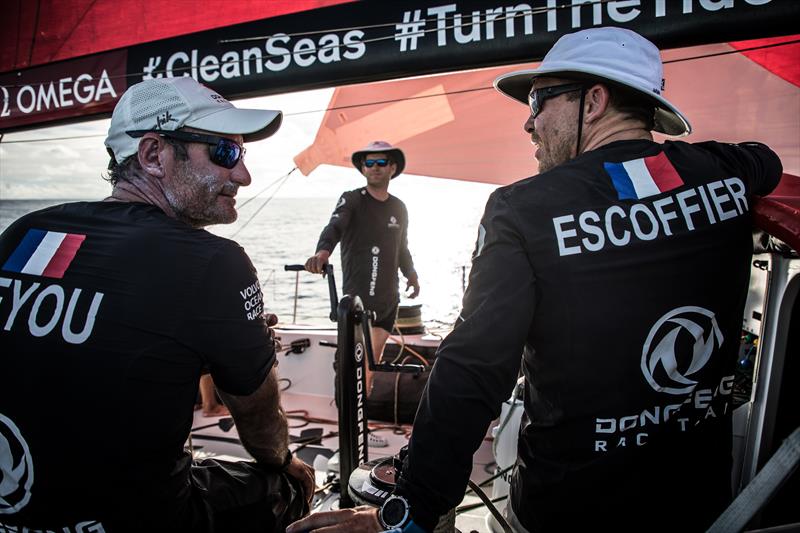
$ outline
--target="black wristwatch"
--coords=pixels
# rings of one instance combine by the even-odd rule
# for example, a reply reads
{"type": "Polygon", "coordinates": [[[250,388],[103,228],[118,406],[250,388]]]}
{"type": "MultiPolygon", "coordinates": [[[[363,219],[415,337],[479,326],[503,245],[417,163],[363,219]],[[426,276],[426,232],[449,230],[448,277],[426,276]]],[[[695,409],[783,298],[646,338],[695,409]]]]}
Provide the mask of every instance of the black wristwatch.
{"type": "Polygon", "coordinates": [[[392,495],[384,502],[379,511],[379,519],[383,527],[387,530],[398,529],[406,533],[425,533],[425,531],[412,521],[410,514],[410,506],[408,502],[404,497],[397,495],[392,495]]]}

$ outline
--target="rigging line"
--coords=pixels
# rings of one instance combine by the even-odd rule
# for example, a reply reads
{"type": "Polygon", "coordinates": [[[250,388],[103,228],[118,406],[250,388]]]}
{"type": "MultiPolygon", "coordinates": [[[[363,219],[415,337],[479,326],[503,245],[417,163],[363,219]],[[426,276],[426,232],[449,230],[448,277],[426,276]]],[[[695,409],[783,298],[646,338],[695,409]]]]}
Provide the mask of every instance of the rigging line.
{"type": "Polygon", "coordinates": [[[481,488],[470,479],[468,482],[468,486],[472,488],[474,492],[481,500],[496,520],[499,526],[500,526],[504,533],[512,533],[512,530],[506,519],[501,515],[490,499],[481,488]]]}
{"type": "MultiPolygon", "coordinates": [[[[240,210],[246,206],[249,203],[254,200],[266,191],[278,183],[282,179],[286,178],[289,173],[282,175],[277,178],[254,195],[242,203],[238,208],[240,210]]],[[[293,169],[290,173],[294,171],[293,169]]]]}
{"type": "MultiPolygon", "coordinates": [[[[310,31],[281,34],[290,37],[357,30],[371,29],[395,26],[401,23],[394,22],[389,23],[384,23],[310,31]]],[[[564,3],[551,7],[534,7],[530,9],[530,16],[567,8],[576,7],[571,4],[564,3]]],[[[269,35],[228,39],[223,39],[216,41],[220,44],[254,41],[271,38],[276,35],[269,35]]],[[[460,14],[450,16],[425,18],[418,21],[414,20],[413,23],[420,23],[437,22],[440,20],[453,21],[464,16],[460,14]]],[[[511,14],[501,15],[491,19],[491,21],[503,21],[514,18],[528,16],[523,12],[515,11],[511,14]]],[[[471,22],[462,24],[462,26],[470,26],[490,21],[488,15],[484,20],[479,16],[469,15],[473,18],[471,22]]],[[[592,0],[581,5],[581,7],[608,3],[614,0],[592,0]]],[[[426,31],[408,33],[408,36],[423,35],[426,31]]],[[[441,29],[450,29],[456,26],[442,27],[441,29]]],[[[437,28],[436,32],[441,28],[437,28]]]]}
{"type": "Polygon", "coordinates": [[[48,62],[52,62],[54,57],[56,57],[61,50],[65,46],[67,42],[72,36],[77,27],[84,21],[89,12],[94,6],[97,0],[92,0],[81,15],[78,20],[73,26],[67,36],[61,40],[61,43],[57,50],[52,53],[48,61],[48,62]]]}
{"type": "MultiPolygon", "coordinates": [[[[355,104],[332,107],[322,109],[284,113],[284,117],[291,116],[297,116],[307,114],[316,113],[376,105],[428,98],[466,93],[494,89],[490,86],[488,87],[483,87],[450,91],[435,94],[406,97],[355,104]]],[[[89,134],[91,135],[72,136],[52,138],[22,139],[23,140],[6,141],[6,144],[17,143],[43,142],[50,141],[68,140],[97,137],[106,137],[108,134],[89,134]]]]}
{"type": "Polygon", "coordinates": [[[282,181],[275,190],[269,198],[255,211],[251,217],[232,234],[228,239],[233,239],[246,227],[250,224],[250,223],[260,212],[272,199],[282,186],[287,181],[290,176],[297,168],[295,167],[284,176],[282,181]]]}
{"type": "MultiPolygon", "coordinates": [[[[456,28],[455,23],[454,25],[433,28],[420,31],[403,34],[404,37],[418,37],[426,34],[456,28]]],[[[390,40],[397,40],[397,33],[392,35],[363,40],[358,42],[364,44],[390,40]]],[[[258,60],[266,62],[267,60],[294,56],[295,52],[288,52],[284,53],[258,57],[258,60]]],[[[340,49],[352,46],[352,44],[341,43],[343,44],[326,46],[319,48],[318,52],[340,49]]],[[[242,58],[243,59],[219,62],[219,68],[230,65],[243,64],[251,60],[242,58]]],[[[176,67],[171,69],[172,74],[191,71],[194,67],[190,65],[183,67],[176,67]]],[[[117,79],[133,77],[138,77],[139,73],[133,74],[124,74],[113,76],[107,76],[107,79],[117,79]]],[[[545,9],[536,13],[557,9],[561,9],[569,6],[562,4],[551,8],[535,8],[530,11],[533,16],[535,9],[545,9]]],[[[148,73],[152,77],[158,77],[163,74],[168,74],[166,69],[160,70],[154,69],[148,73]]],[[[582,5],[586,6],[605,3],[613,0],[595,0],[582,5]]],[[[512,15],[502,19],[527,16],[516,12],[512,15]]],[[[37,83],[31,83],[27,85],[33,87],[44,85],[49,82],[41,82],[37,83]]],[[[15,88],[22,87],[26,85],[7,85],[6,87],[15,88]]],[[[472,22],[465,25],[472,25],[476,23],[472,22]]],[[[501,20],[499,16],[497,20],[501,20]]]]}
{"type": "Polygon", "coordinates": [[[29,54],[28,63],[27,61],[29,67],[33,60],[33,55],[36,43],[36,36],[38,32],[39,20],[41,4],[41,0],[37,0],[36,7],[36,12],[34,21],[33,34],[31,40],[31,48],[29,54]]]}
{"type": "MultiPolygon", "coordinates": [[[[456,24],[448,26],[446,25],[440,28],[437,23],[437,28],[428,29],[402,34],[405,37],[418,37],[427,34],[456,28],[456,24]]],[[[390,40],[398,40],[396,34],[359,41],[359,43],[371,43],[390,40]]],[[[566,4],[562,4],[549,8],[531,8],[531,15],[541,13],[552,10],[565,8],[570,6],[566,4]]],[[[295,52],[287,52],[287,53],[264,56],[261,59],[265,61],[275,58],[280,58],[294,56],[295,52]]],[[[339,49],[351,46],[353,45],[344,43],[337,45],[325,46],[320,48],[318,51],[339,49]]],[[[524,13],[514,12],[511,16],[499,17],[497,20],[528,16],[524,13]]],[[[606,3],[613,0],[593,0],[582,5],[586,6],[606,3]]],[[[192,65],[173,69],[173,72],[187,71],[192,69],[192,65]]],[[[232,61],[220,63],[220,67],[227,64],[244,63],[244,59],[237,61],[232,61]]],[[[166,73],[166,68],[164,71],[156,70],[151,71],[151,75],[155,74],[166,73]]],[[[476,24],[476,22],[470,22],[464,26],[470,26],[476,24]]],[[[435,20],[433,19],[425,19],[426,24],[428,20],[435,20]]],[[[477,24],[480,24],[480,18],[477,24]]],[[[258,40],[261,38],[254,38],[258,40]]]]}
{"type": "MultiPolygon", "coordinates": [[[[264,62],[272,59],[283,58],[288,58],[295,55],[295,52],[287,52],[285,53],[262,56],[257,59],[264,62]]],[[[395,35],[380,37],[358,41],[358,44],[365,44],[391,40],[397,40],[395,35]]],[[[352,44],[344,44],[324,46],[319,48],[318,52],[341,49],[352,46],[352,44]]],[[[223,62],[219,63],[220,69],[224,66],[236,64],[243,64],[251,59],[242,59],[223,62]]],[[[184,67],[176,67],[171,70],[172,74],[192,70],[193,66],[189,65],[184,67]]],[[[410,37],[419,36],[439,30],[439,28],[428,30],[406,34],[410,37]]],[[[151,77],[156,77],[161,74],[167,74],[166,68],[162,70],[153,69],[150,73],[151,77]]],[[[130,77],[127,75],[109,76],[109,78],[130,77]]],[[[450,29],[455,26],[448,26],[441,29],[450,29]]],[[[15,88],[20,86],[11,86],[15,88]]],[[[37,84],[29,84],[33,86],[37,84]]]]}
{"type": "MultiPolygon", "coordinates": [[[[482,507],[486,504],[481,501],[476,503],[460,505],[455,511],[457,515],[462,513],[468,511],[482,507]]],[[[498,496],[490,499],[491,502],[494,503],[500,502],[508,498],[507,493],[506,495],[498,496]]]]}
{"type": "Polygon", "coordinates": [[[453,91],[446,91],[441,93],[406,97],[362,103],[338,106],[319,110],[302,111],[291,113],[285,113],[284,116],[294,116],[306,114],[323,112],[367,106],[401,102],[406,101],[452,95],[493,89],[493,85],[486,87],[481,87],[457,90],[453,91]]]}
{"type": "MultiPolygon", "coordinates": [[[[307,114],[332,111],[353,108],[392,103],[443,96],[488,90],[493,89],[493,86],[489,86],[450,91],[446,91],[441,93],[415,96],[361,103],[332,107],[314,110],[301,111],[290,113],[284,113],[284,116],[297,116],[307,114]]],[[[663,61],[664,64],[674,63],[745,52],[753,51],[770,48],[800,43],[800,39],[796,40],[757,46],[741,49],[736,49],[677,59],[663,61]]],[[[54,139],[37,139],[34,141],[47,140],[56,140],[54,139]]],[[[31,141],[8,141],[11,142],[33,142],[31,141]]]]}
{"type": "MultiPolygon", "coordinates": [[[[689,57],[663,61],[663,64],[675,63],[680,62],[707,58],[738,53],[748,52],[781,46],[800,43],[800,39],[796,40],[757,46],[740,49],[733,49],[731,50],[689,57]]],[[[731,43],[724,43],[729,45],[731,43]]]]}
{"type": "Polygon", "coordinates": [[[22,27],[22,22],[23,18],[22,14],[23,4],[23,0],[18,0],[17,11],[19,15],[17,21],[17,37],[16,41],[15,52],[13,61],[15,66],[19,60],[19,48],[21,39],[22,27]]]}
{"type": "Polygon", "coordinates": [[[50,138],[46,138],[26,139],[20,140],[6,141],[6,144],[20,143],[41,142],[82,139],[84,138],[105,137],[108,135],[106,134],[91,134],[87,135],[81,135],[62,137],[50,138]]]}
{"type": "MultiPolygon", "coordinates": [[[[696,59],[756,50],[794,44],[799,41],[790,41],[788,42],[757,46],[740,50],[734,50],[697,56],[680,60],[674,60],[663,62],[665,63],[678,62],[683,60],[696,59]]],[[[252,58],[233,60],[218,63],[220,69],[226,66],[239,64],[242,65],[251,61],[252,58]]],[[[288,52],[286,53],[258,57],[258,61],[266,61],[272,59],[294,56],[294,52],[288,52]]],[[[6,85],[3,87],[12,88],[18,88],[28,86],[33,87],[37,87],[45,85],[52,82],[33,82],[35,83],[6,85]]],[[[141,73],[136,73],[107,76],[106,78],[111,80],[133,78],[138,78],[141,73]]],[[[321,47],[318,52],[344,48],[353,44],[341,44],[321,47]]],[[[391,39],[395,39],[395,35],[385,37],[381,37],[359,41],[359,43],[369,43],[387,40],[391,39]]],[[[190,65],[183,67],[176,67],[171,69],[172,74],[191,71],[194,67],[190,65]]],[[[167,73],[166,69],[160,70],[153,70],[150,72],[150,76],[154,78],[167,73]]],[[[409,36],[417,36],[441,30],[438,28],[425,31],[410,33],[409,36]]],[[[441,29],[451,29],[455,26],[447,26],[441,29]]],[[[709,44],[728,44],[726,43],[706,43],[709,44]]],[[[525,62],[536,62],[532,59],[525,62]]],[[[604,2],[613,0],[602,0],[604,2]]]]}
{"type": "MultiPolygon", "coordinates": [[[[459,94],[493,89],[492,86],[450,91],[446,91],[441,93],[415,96],[384,100],[339,106],[322,109],[284,113],[284,116],[294,116],[368,106],[420,99],[459,94]]],[[[741,49],[737,49],[663,61],[664,64],[668,64],[719,56],[754,51],[800,43],[800,39],[796,40],[757,46],[741,49]]],[[[19,143],[41,142],[78,139],[96,137],[103,137],[108,136],[105,134],[89,134],[91,135],[72,136],[53,138],[25,139],[21,140],[5,141],[6,144],[19,143]]]]}

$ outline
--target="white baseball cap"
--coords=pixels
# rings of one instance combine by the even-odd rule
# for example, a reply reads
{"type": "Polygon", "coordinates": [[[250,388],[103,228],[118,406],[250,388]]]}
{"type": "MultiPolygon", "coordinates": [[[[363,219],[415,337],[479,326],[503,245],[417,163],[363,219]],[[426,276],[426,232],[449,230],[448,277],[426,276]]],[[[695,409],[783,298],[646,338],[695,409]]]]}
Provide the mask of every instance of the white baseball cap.
{"type": "Polygon", "coordinates": [[[114,110],[105,144],[116,162],[120,163],[137,152],[140,139],[130,136],[126,132],[136,130],[177,130],[186,126],[214,133],[243,135],[245,142],[262,140],[272,135],[279,129],[282,119],[281,110],[238,109],[222,96],[190,77],[156,78],[143,81],[129,87],[121,97],[114,110]]]}
{"type": "Polygon", "coordinates": [[[498,77],[494,82],[495,88],[505,95],[526,105],[533,78],[541,76],[556,76],[562,74],[578,74],[609,81],[632,89],[650,98],[656,106],[654,125],[655,131],[674,136],[691,134],[691,126],[685,116],[672,104],[661,95],[664,87],[663,66],[658,48],[651,42],[634,31],[615,27],[600,27],[563,35],[547,53],[538,68],[512,72],[498,77]]]}

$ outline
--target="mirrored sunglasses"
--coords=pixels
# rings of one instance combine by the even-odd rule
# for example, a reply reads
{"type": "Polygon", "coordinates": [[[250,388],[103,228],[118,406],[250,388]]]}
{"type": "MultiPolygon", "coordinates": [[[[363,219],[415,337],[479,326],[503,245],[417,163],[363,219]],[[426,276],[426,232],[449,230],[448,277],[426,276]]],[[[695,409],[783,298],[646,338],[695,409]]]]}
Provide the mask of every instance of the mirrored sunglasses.
{"type": "Polygon", "coordinates": [[[379,167],[385,167],[389,164],[389,160],[385,158],[379,159],[365,159],[364,164],[367,168],[372,168],[375,164],[379,167]]]}
{"type": "Polygon", "coordinates": [[[584,89],[582,84],[571,83],[569,84],[558,85],[537,89],[533,89],[528,96],[528,101],[532,118],[535,118],[539,115],[546,100],[563,94],[584,89]]]}
{"type": "Polygon", "coordinates": [[[152,132],[156,133],[163,137],[167,137],[187,142],[192,142],[208,144],[210,160],[215,164],[227,169],[232,169],[243,159],[246,152],[246,149],[235,141],[229,138],[182,131],[138,130],[133,130],[125,132],[132,137],[142,137],[145,133],[152,132]]]}

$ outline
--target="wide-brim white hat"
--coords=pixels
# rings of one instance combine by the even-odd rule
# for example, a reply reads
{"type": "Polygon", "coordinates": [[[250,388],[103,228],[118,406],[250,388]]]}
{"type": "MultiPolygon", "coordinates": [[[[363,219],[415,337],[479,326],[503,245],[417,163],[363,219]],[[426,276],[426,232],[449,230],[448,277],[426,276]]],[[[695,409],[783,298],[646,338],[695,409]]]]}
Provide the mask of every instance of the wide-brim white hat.
{"type": "Polygon", "coordinates": [[[396,165],[396,170],[391,179],[401,174],[405,167],[405,156],[401,149],[394,147],[389,143],[385,141],[373,141],[364,148],[353,153],[351,157],[352,164],[360,171],[364,160],[367,154],[374,153],[384,153],[390,156],[396,165]]]}
{"type": "Polygon", "coordinates": [[[498,77],[494,82],[495,88],[506,96],[527,105],[533,79],[541,76],[576,75],[605,80],[627,87],[650,98],[655,105],[654,131],[674,136],[691,134],[691,125],[683,114],[661,94],[664,88],[663,66],[658,48],[651,42],[635,32],[623,28],[603,27],[589,29],[562,36],[548,52],[538,68],[511,72],[498,77]]]}
{"type": "Polygon", "coordinates": [[[129,135],[127,131],[174,131],[186,126],[214,133],[234,135],[242,135],[245,142],[257,141],[273,135],[280,127],[282,120],[282,112],[277,110],[239,109],[219,94],[189,77],[173,78],[155,78],[132,85],[122,96],[113,111],[111,123],[105,144],[111,151],[116,162],[120,163],[137,152],[140,138],[129,135]]]}

